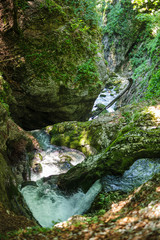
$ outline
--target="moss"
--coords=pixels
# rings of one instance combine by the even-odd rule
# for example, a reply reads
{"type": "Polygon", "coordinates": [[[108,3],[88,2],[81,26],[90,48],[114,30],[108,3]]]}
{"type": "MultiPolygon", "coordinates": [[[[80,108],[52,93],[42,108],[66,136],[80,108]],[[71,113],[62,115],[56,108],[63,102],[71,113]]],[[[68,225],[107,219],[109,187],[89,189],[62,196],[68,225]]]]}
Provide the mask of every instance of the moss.
{"type": "Polygon", "coordinates": [[[85,154],[91,154],[85,146],[88,145],[90,146],[90,141],[91,137],[89,137],[89,129],[90,123],[88,122],[84,123],[78,122],[74,122],[66,123],[68,122],[65,123],[55,124],[49,132],[49,133],[51,136],[51,143],[57,145],[62,146],[66,146],[72,148],[77,149],[81,151],[85,154]]]}
{"type": "Polygon", "coordinates": [[[66,13],[64,12],[62,7],[54,1],[52,0],[53,1],[48,1],[44,0],[40,5],[40,8],[48,9],[50,13],[66,17],[66,13]]]}
{"type": "Polygon", "coordinates": [[[12,182],[11,176],[9,181],[10,183],[11,184],[7,187],[6,192],[7,190],[7,195],[10,201],[12,200],[13,196],[15,196],[13,197],[19,196],[19,192],[17,186],[15,186],[12,182]]]}
{"type": "Polygon", "coordinates": [[[101,136],[103,132],[102,127],[101,125],[92,126],[90,121],[86,121],[88,122],[67,122],[53,125],[53,127],[48,131],[51,136],[51,143],[57,145],[61,146],[65,146],[77,149],[81,151],[88,156],[89,155],[94,154],[96,150],[99,151],[103,148],[102,144],[99,141],[99,136],[101,136]]]}
{"type": "Polygon", "coordinates": [[[5,205],[8,205],[11,198],[9,197],[13,194],[11,193],[17,193],[17,189],[15,189],[15,187],[12,182],[13,180],[12,176],[13,176],[9,167],[6,162],[6,161],[1,153],[0,154],[0,167],[1,165],[0,170],[0,201],[2,202],[7,204],[5,205]]]}
{"type": "MultiPolygon", "coordinates": [[[[40,6],[38,14],[34,18],[34,22],[30,22],[29,30],[31,33],[28,37],[24,36],[18,42],[19,47],[23,50],[26,63],[36,72],[36,77],[41,80],[46,81],[49,76],[56,81],[60,82],[61,81],[66,84],[71,82],[74,87],[82,87],[90,81],[94,84],[98,81],[98,77],[97,68],[95,64],[97,51],[98,47],[96,39],[100,33],[98,28],[91,32],[90,27],[86,22],[75,15],[73,10],[68,6],[66,7],[64,2],[45,1],[40,6]],[[45,31],[48,33],[40,39],[36,36],[32,37],[33,32],[45,31]]],[[[34,81],[35,76],[31,76],[29,81],[34,81]]]]}
{"type": "Polygon", "coordinates": [[[9,167],[8,167],[4,158],[2,154],[0,152],[0,167],[1,165],[0,170],[0,202],[5,203],[7,207],[8,205],[9,207],[9,201],[6,191],[7,186],[7,182],[8,176],[12,173],[9,171],[9,167]]]}
{"type": "Polygon", "coordinates": [[[2,72],[0,72],[0,104],[2,104],[2,105],[6,110],[9,115],[9,107],[8,103],[12,100],[11,99],[13,100],[13,97],[11,95],[11,90],[9,84],[4,80],[2,72]]]}
{"type": "Polygon", "coordinates": [[[112,174],[116,175],[123,174],[125,170],[129,169],[129,167],[133,164],[135,160],[142,158],[151,158],[155,157],[155,158],[159,157],[160,151],[160,138],[159,140],[160,132],[160,128],[143,130],[137,127],[119,136],[107,147],[105,151],[101,152],[99,155],[87,158],[84,162],[78,165],[78,167],[75,166],[72,170],[67,172],[65,175],[60,177],[61,180],[59,182],[61,186],[62,183],[63,188],[70,188],[74,180],[74,184],[73,188],[75,188],[77,184],[85,191],[98,179],[104,175],[108,174],[112,174]]]}

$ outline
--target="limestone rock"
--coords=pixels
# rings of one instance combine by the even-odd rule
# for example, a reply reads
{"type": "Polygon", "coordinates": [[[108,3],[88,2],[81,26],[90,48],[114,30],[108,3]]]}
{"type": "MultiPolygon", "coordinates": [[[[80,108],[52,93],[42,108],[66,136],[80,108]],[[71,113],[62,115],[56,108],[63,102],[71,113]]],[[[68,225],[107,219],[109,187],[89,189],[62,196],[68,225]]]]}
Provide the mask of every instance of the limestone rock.
{"type": "Polygon", "coordinates": [[[101,53],[101,35],[97,27],[91,26],[86,27],[87,23],[81,21],[76,17],[72,8],[66,5],[64,1],[52,1],[53,5],[50,10],[43,0],[28,1],[27,7],[22,9],[18,8],[17,19],[18,28],[20,33],[15,33],[14,24],[12,13],[12,6],[9,0],[2,7],[2,19],[6,8],[10,9],[9,18],[2,26],[2,41],[4,48],[2,59],[2,70],[6,80],[8,81],[12,90],[13,99],[8,102],[11,114],[16,123],[25,129],[35,129],[59,122],[78,120],[82,121],[86,120],[92,108],[94,102],[108,78],[108,71],[101,53]]]}
{"type": "Polygon", "coordinates": [[[66,146],[72,148],[77,149],[81,151],[86,155],[89,156],[89,155],[93,155],[105,148],[116,138],[118,131],[122,126],[122,121],[120,121],[121,114],[118,112],[114,113],[108,113],[92,121],[84,122],[69,122],[59,123],[52,126],[50,126],[46,128],[49,133],[51,136],[51,143],[55,145],[62,146],[66,146]]]}
{"type": "Polygon", "coordinates": [[[0,201],[4,206],[18,214],[26,216],[32,219],[32,215],[26,205],[18,189],[18,184],[25,180],[27,171],[26,170],[26,153],[32,151],[33,147],[31,140],[24,131],[13,122],[8,116],[7,111],[3,107],[1,103],[0,105],[0,162],[0,201]]]}
{"type": "MultiPolygon", "coordinates": [[[[112,117],[112,121],[115,124],[110,126],[110,130],[115,137],[109,138],[109,129],[105,133],[105,128],[109,128],[109,124],[103,125],[103,119],[105,122],[105,118],[97,120],[103,127],[103,138],[102,133],[94,135],[94,131],[90,133],[88,130],[88,135],[91,139],[90,144],[92,145],[95,141],[97,142],[103,140],[103,144],[106,139],[106,148],[102,143],[103,149],[96,155],[87,157],[82,163],[77,165],[70,170],[65,174],[59,175],[58,185],[63,189],[70,190],[72,185],[72,191],[80,186],[85,191],[98,179],[107,174],[112,175],[120,175],[132,165],[135,160],[142,158],[158,158],[160,155],[160,114],[160,105],[149,107],[140,106],[136,108],[134,104],[121,110],[122,117],[118,116],[112,117]],[[118,128],[121,124],[121,130],[118,128]]],[[[94,125],[95,119],[92,124],[94,125]]]]}

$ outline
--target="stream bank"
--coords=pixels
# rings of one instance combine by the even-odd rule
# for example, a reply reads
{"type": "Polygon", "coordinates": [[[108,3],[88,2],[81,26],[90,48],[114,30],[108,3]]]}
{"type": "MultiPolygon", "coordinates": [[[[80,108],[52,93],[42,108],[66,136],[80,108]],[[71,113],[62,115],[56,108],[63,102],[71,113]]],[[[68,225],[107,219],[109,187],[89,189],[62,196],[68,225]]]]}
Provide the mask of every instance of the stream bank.
{"type": "Polygon", "coordinates": [[[144,240],[151,239],[159,240],[160,232],[160,227],[159,223],[160,217],[160,206],[159,202],[160,192],[160,175],[157,175],[153,177],[154,178],[133,191],[127,196],[118,201],[118,199],[110,202],[110,210],[101,216],[95,216],[91,218],[88,217],[76,216],[72,218],[68,221],[56,226],[51,229],[47,229],[38,227],[34,227],[25,229],[13,234],[7,234],[10,240],[17,240],[17,238],[21,240],[27,239],[28,240],[59,239],[57,240],[66,239],[77,239],[77,235],[80,240],[87,239],[85,240],[93,239],[97,240],[105,239],[109,240],[112,239],[122,240],[131,239],[135,239],[135,236],[139,238],[144,240]]]}
{"type": "MultiPolygon", "coordinates": [[[[159,130],[160,119],[159,118],[159,102],[155,106],[139,105],[131,105],[121,109],[121,111],[117,111],[114,113],[108,113],[92,121],[87,122],[82,124],[74,122],[76,130],[79,125],[79,131],[83,134],[79,134],[83,136],[85,128],[91,130],[93,126],[93,130],[94,131],[90,131],[86,139],[88,139],[89,134],[91,139],[90,143],[94,142],[95,140],[102,139],[102,143],[101,154],[94,156],[87,157],[85,161],[72,168],[66,175],[60,175],[58,178],[60,179],[65,176],[73,170],[77,168],[82,165],[83,170],[83,164],[85,165],[87,161],[91,163],[87,166],[91,167],[95,165],[95,162],[91,162],[90,160],[105,160],[102,165],[106,167],[105,161],[106,161],[107,153],[111,154],[109,151],[111,146],[113,154],[115,148],[115,157],[117,153],[117,148],[119,153],[121,152],[123,157],[125,157],[123,150],[127,154],[130,146],[138,152],[137,146],[138,146],[142,155],[147,154],[151,157],[155,156],[159,156],[159,130]],[[92,136],[91,134],[95,132],[94,127],[99,126],[99,129],[103,129],[103,139],[101,134],[96,135],[92,136]],[[109,140],[108,145],[106,145],[106,136],[110,136],[109,140]],[[123,138],[124,136],[124,143],[127,148],[122,148],[123,138]],[[128,142],[126,141],[126,137],[130,137],[128,142]],[[120,144],[121,150],[119,150],[118,144],[120,144]],[[144,147],[146,147],[146,153],[144,151],[144,147]],[[147,147],[149,144],[150,148],[148,150],[147,147]],[[142,134],[145,134],[141,140],[142,134]],[[131,136],[130,133],[136,134],[131,136]],[[111,136],[107,133],[112,133],[111,136]],[[140,133],[139,138],[137,133],[140,133]],[[141,150],[143,146],[143,152],[141,150]],[[135,148],[132,147],[135,146],[135,148]]],[[[52,190],[55,186],[52,181],[50,177],[46,182],[44,178],[44,187],[42,183],[42,188],[32,187],[33,192],[37,192],[38,196],[43,199],[42,204],[48,197],[51,204],[56,204],[56,199],[61,199],[60,202],[66,201],[66,195],[59,194],[59,192],[56,185],[56,191],[52,190]],[[47,195],[45,194],[50,192],[55,194],[56,198],[52,198],[51,194],[47,195]],[[48,185],[47,181],[51,181],[49,185],[48,185]]],[[[87,209],[85,205],[89,206],[88,201],[86,205],[84,203],[86,200],[92,202],[95,196],[100,190],[99,185],[97,193],[97,186],[92,192],[92,190],[87,193],[88,188],[85,193],[81,191],[74,195],[72,199],[67,194],[68,202],[72,202],[75,207],[75,213],[77,208],[78,207],[74,204],[78,202],[76,196],[81,196],[83,200],[82,204],[86,211],[87,209]],[[88,195],[90,196],[88,200],[88,195]]],[[[67,134],[68,127],[73,125],[72,121],[71,123],[58,124],[53,126],[59,127],[57,129],[61,131],[62,137],[64,136],[64,131],[67,134]],[[67,128],[63,127],[67,125],[67,128]]],[[[54,127],[50,126],[46,128],[51,137],[51,141],[53,141],[53,135],[52,128],[54,127]]],[[[48,139],[44,142],[45,138],[42,133],[44,147],[47,152],[48,146],[48,139]]],[[[99,177],[102,172],[103,176],[103,171],[101,167],[99,174],[98,172],[93,172],[93,176],[99,177]]],[[[128,169],[131,164],[132,160],[140,159],[136,155],[136,159],[131,159],[128,166],[121,166],[125,168],[123,170],[128,169]]],[[[113,169],[109,167],[108,171],[109,175],[113,174],[113,169]]],[[[116,158],[112,158],[112,160],[115,160],[115,168],[117,168],[116,158]]],[[[53,151],[54,146],[52,146],[49,151],[53,151]]],[[[113,156],[112,155],[108,155],[108,159],[113,156]]],[[[129,158],[126,154],[127,163],[129,158]]],[[[74,130],[75,137],[78,136],[74,130]]],[[[26,193],[31,196],[31,192],[26,193]]],[[[80,185],[78,183],[75,189],[80,185]]],[[[66,218],[70,217],[68,214],[66,218]]],[[[67,176],[67,182],[69,178],[67,176]]],[[[92,184],[90,181],[90,187],[92,184]]],[[[95,182],[96,178],[93,179],[95,182]]],[[[73,209],[73,207],[70,208],[73,209]]]]}
{"type": "MultiPolygon", "coordinates": [[[[31,180],[38,179],[46,174],[47,169],[45,166],[46,162],[51,168],[52,176],[46,177],[39,180],[35,183],[27,183],[23,186],[22,191],[23,195],[27,202],[34,216],[40,223],[44,227],[52,226],[52,222],[63,221],[75,214],[83,214],[89,209],[96,196],[101,190],[102,187],[104,192],[113,192],[115,191],[128,192],[141,185],[156,174],[160,172],[160,160],[159,138],[160,134],[159,129],[159,115],[153,114],[153,108],[142,108],[142,106],[135,111],[134,106],[127,107],[136,114],[131,116],[132,120],[132,124],[126,113],[126,108],[121,116],[122,123],[121,132],[118,128],[114,128],[117,133],[116,140],[112,139],[110,145],[104,147],[99,154],[88,157],[81,162],[74,166],[70,166],[70,170],[63,173],[64,169],[61,169],[61,159],[57,160],[57,155],[50,155],[59,151],[64,151],[67,156],[67,151],[72,151],[67,148],[56,147],[50,144],[49,137],[46,133],[40,131],[36,131],[36,135],[39,139],[40,143],[44,142],[44,146],[46,154],[42,153],[40,162],[42,167],[41,173],[32,172],[31,180]],[[58,172],[52,167],[55,163],[60,167],[58,172]],[[42,213],[44,202],[46,207],[42,213]],[[101,182],[94,182],[102,178],[101,182]],[[126,171],[130,166],[130,170],[126,171]],[[139,114],[136,113],[138,109],[139,114]],[[46,161],[48,158],[48,164],[46,161]],[[57,173],[60,173],[59,177],[57,173]]],[[[64,137],[64,130],[68,130],[70,126],[77,128],[77,124],[83,133],[86,128],[85,123],[72,123],[57,124],[64,137]]],[[[108,125],[105,120],[105,114],[104,116],[86,123],[88,127],[95,124],[103,125],[103,133],[108,134],[105,129],[108,125]]],[[[106,119],[108,119],[108,114],[115,114],[115,118],[112,117],[112,121],[120,127],[118,120],[121,114],[116,112],[106,114],[106,119]]],[[[51,135],[51,143],[54,138],[51,125],[46,129],[51,135]]],[[[159,111],[159,104],[155,110],[159,111]]],[[[101,137],[101,134],[95,138],[101,137]]],[[[92,135],[91,139],[95,139],[92,135]]],[[[111,130],[113,127],[111,123],[111,130]]]]}

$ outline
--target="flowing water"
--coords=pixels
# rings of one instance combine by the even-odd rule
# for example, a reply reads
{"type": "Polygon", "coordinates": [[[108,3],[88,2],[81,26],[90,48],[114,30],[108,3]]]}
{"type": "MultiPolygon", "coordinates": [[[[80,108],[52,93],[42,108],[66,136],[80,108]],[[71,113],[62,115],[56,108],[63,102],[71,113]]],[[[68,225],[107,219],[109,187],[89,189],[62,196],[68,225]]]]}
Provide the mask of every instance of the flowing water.
{"type": "MultiPolygon", "coordinates": [[[[115,91],[117,87],[115,86],[111,89],[109,89],[106,87],[103,89],[99,95],[94,103],[94,105],[92,111],[93,112],[97,111],[99,107],[97,106],[100,104],[106,106],[111,102],[119,95],[119,91],[122,92],[126,87],[128,84],[128,82],[127,77],[123,76],[117,74],[115,77],[112,77],[113,82],[115,81],[120,83],[120,86],[118,92],[116,91],[115,91]]],[[[107,109],[108,112],[114,112],[115,107],[116,105],[116,101],[112,106],[107,109]]]]}
{"type": "Polygon", "coordinates": [[[76,150],[71,149],[64,147],[57,147],[50,144],[50,139],[49,135],[42,130],[36,130],[31,133],[37,138],[42,149],[40,152],[36,153],[36,162],[40,163],[42,168],[42,172],[36,172],[31,169],[31,182],[22,187],[21,191],[30,209],[34,216],[43,227],[49,227],[53,226],[55,222],[64,221],[73,215],[82,214],[88,210],[96,196],[101,190],[102,185],[101,185],[100,181],[96,181],[88,191],[89,192],[85,193],[80,189],[75,193],[71,195],[68,195],[58,189],[56,183],[56,178],[52,177],[47,178],[48,176],[53,175],[57,175],[65,172],[73,166],[83,161],[85,157],[82,153],[76,150]],[[67,156],[71,157],[69,162],[62,159],[62,158],[67,156]],[[37,156],[42,156],[37,161],[37,156]]]}
{"type": "MultiPolygon", "coordinates": [[[[29,207],[37,221],[44,227],[49,227],[53,226],[55,222],[64,221],[74,215],[85,213],[90,207],[96,196],[101,190],[103,185],[104,190],[107,192],[120,190],[121,191],[128,192],[139,186],[151,178],[156,173],[160,172],[160,159],[142,159],[138,160],[131,166],[129,170],[124,173],[123,176],[114,176],[108,175],[99,180],[94,183],[87,193],[85,193],[80,189],[75,193],[71,195],[68,195],[58,189],[56,182],[56,176],[48,177],[51,175],[57,175],[65,172],[73,166],[83,161],[85,157],[82,153],[76,150],[65,148],[67,147],[58,147],[50,144],[50,138],[43,130],[37,130],[32,133],[37,139],[41,147],[41,151],[37,152],[33,161],[36,167],[31,169],[31,180],[37,182],[30,182],[21,189],[21,191],[29,207]],[[37,165],[35,164],[41,164],[41,171],[36,171],[37,165]]],[[[94,106],[98,103],[98,101],[107,105],[114,98],[108,91],[109,98],[100,95],[94,106]]],[[[113,111],[114,106],[113,105],[109,111],[113,111]]]]}
{"type": "Polygon", "coordinates": [[[47,182],[43,182],[43,180],[37,181],[37,186],[27,185],[29,186],[24,187],[21,191],[27,203],[35,218],[37,219],[41,226],[46,227],[52,227],[55,222],[66,221],[70,216],[82,214],[88,210],[97,194],[101,191],[101,186],[100,181],[95,182],[93,186],[90,188],[86,194],[80,190],[72,195],[69,196],[57,189],[55,183],[47,182]]]}
{"type": "MultiPolygon", "coordinates": [[[[102,92],[99,95],[94,104],[92,111],[93,111],[97,110],[97,106],[98,104],[102,104],[106,106],[117,96],[117,94],[114,90],[114,88],[110,90],[106,88],[104,88],[102,92]]],[[[113,112],[114,111],[115,103],[112,106],[106,110],[109,112],[113,112]]]]}
{"type": "Polygon", "coordinates": [[[59,174],[67,172],[70,168],[80,163],[85,159],[85,155],[79,151],[78,150],[70,149],[66,147],[60,147],[53,145],[50,144],[50,137],[45,131],[41,130],[34,130],[36,131],[32,131],[32,135],[37,138],[38,141],[42,150],[36,153],[33,162],[34,167],[31,170],[31,179],[32,181],[36,181],[42,178],[43,177],[47,177],[51,175],[59,175],[59,174]],[[38,171],[37,166],[41,166],[41,171],[38,171]]]}

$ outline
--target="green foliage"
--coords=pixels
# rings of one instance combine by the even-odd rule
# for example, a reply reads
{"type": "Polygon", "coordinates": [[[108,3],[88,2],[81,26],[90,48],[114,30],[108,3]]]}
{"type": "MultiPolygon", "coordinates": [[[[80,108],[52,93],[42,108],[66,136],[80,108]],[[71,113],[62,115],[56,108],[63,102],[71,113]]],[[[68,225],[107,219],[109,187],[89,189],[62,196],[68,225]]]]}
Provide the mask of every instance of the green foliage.
{"type": "Polygon", "coordinates": [[[146,97],[148,99],[152,99],[153,96],[157,98],[160,97],[160,70],[159,70],[154,74],[153,74],[149,82],[149,85],[147,90],[146,97]]]}
{"type": "Polygon", "coordinates": [[[122,193],[122,192],[117,191],[115,192],[104,193],[104,192],[99,194],[96,198],[92,205],[92,206],[88,214],[86,215],[90,216],[91,214],[91,216],[96,214],[96,216],[98,216],[103,215],[106,211],[110,209],[111,204],[119,201],[124,198],[127,194],[126,193],[122,193]]]}
{"type": "Polygon", "coordinates": [[[98,26],[100,19],[100,17],[98,13],[97,12],[97,0],[65,0],[66,4],[70,5],[74,9],[74,13],[80,18],[86,22],[89,26],[94,27],[98,26]]]}
{"type": "Polygon", "coordinates": [[[27,8],[28,8],[28,1],[26,0],[12,0],[16,3],[15,4],[19,9],[24,10],[27,8]]]}
{"type": "Polygon", "coordinates": [[[108,34],[109,37],[112,37],[113,34],[117,34],[121,36],[121,39],[129,39],[134,37],[137,30],[138,26],[137,22],[135,18],[136,14],[136,11],[133,10],[133,7],[130,0],[120,0],[122,1],[118,1],[115,5],[109,3],[106,9],[107,15],[107,23],[105,27],[103,28],[103,32],[108,34]]]}
{"type": "Polygon", "coordinates": [[[147,1],[143,0],[121,0],[115,3],[109,3],[106,9],[107,15],[107,23],[104,29],[104,33],[108,33],[110,48],[114,55],[120,54],[117,50],[118,45],[121,50],[121,45],[123,46],[125,41],[126,45],[132,43],[132,47],[128,51],[130,65],[133,71],[133,78],[136,82],[138,78],[140,80],[141,93],[142,91],[144,96],[146,91],[146,98],[157,97],[159,94],[159,84],[157,83],[159,75],[158,71],[158,67],[160,63],[160,22],[159,1],[155,0],[151,0],[147,1]],[[153,86],[155,83],[155,89],[153,86]]]}
{"type": "Polygon", "coordinates": [[[0,104],[4,105],[3,106],[7,111],[9,114],[9,104],[8,106],[7,102],[9,91],[9,86],[7,82],[5,81],[4,80],[1,73],[0,74],[0,104]]]}
{"type": "Polygon", "coordinates": [[[6,236],[6,239],[10,239],[12,237],[19,235],[23,235],[23,237],[28,237],[29,235],[32,239],[34,235],[42,233],[46,233],[51,230],[49,228],[45,228],[37,226],[32,226],[34,227],[28,227],[25,229],[20,229],[17,231],[8,232],[6,236]]]}
{"type": "Polygon", "coordinates": [[[38,27],[35,25],[30,28],[41,30],[42,25],[42,31],[45,30],[47,34],[40,40],[35,38],[21,38],[18,43],[20,47],[24,52],[26,64],[30,65],[33,71],[32,77],[29,78],[28,84],[32,84],[36,77],[40,79],[40,81],[46,81],[51,78],[58,82],[62,82],[67,85],[68,83],[74,87],[72,88],[80,87],[84,87],[87,83],[91,83],[99,85],[98,78],[97,69],[95,63],[95,56],[97,53],[98,45],[97,43],[101,36],[98,26],[94,25],[95,17],[91,20],[89,16],[92,16],[91,9],[95,11],[96,3],[94,0],[90,6],[88,1],[78,1],[44,0],[39,7],[39,13],[36,17],[36,22],[38,23],[38,27]]]}
{"type": "Polygon", "coordinates": [[[99,216],[94,215],[96,216],[91,217],[87,217],[85,220],[85,222],[90,223],[88,224],[99,223],[100,221],[98,217],[99,216]]]}
{"type": "Polygon", "coordinates": [[[141,33],[138,45],[138,48],[136,45],[135,50],[132,51],[130,60],[133,68],[134,69],[134,73],[133,77],[136,81],[137,78],[141,78],[142,80],[140,84],[142,89],[146,89],[147,88],[145,95],[146,100],[147,99],[151,99],[153,97],[158,97],[160,92],[159,90],[160,86],[159,84],[160,78],[159,74],[158,67],[160,63],[160,13],[155,11],[153,15],[146,13],[138,14],[137,17],[139,20],[145,23],[145,30],[141,33]]]}
{"type": "Polygon", "coordinates": [[[45,0],[40,3],[40,8],[45,8],[49,10],[49,14],[50,13],[58,15],[60,14],[64,16],[66,15],[64,11],[63,10],[63,9],[60,5],[55,2],[57,1],[51,0],[45,0]]]}
{"type": "Polygon", "coordinates": [[[74,31],[78,31],[76,30],[83,32],[83,33],[87,32],[90,28],[90,27],[86,25],[86,24],[83,20],[78,18],[79,19],[74,19],[71,21],[71,25],[69,26],[71,26],[71,30],[74,31]]]}
{"type": "MultiPolygon", "coordinates": [[[[87,83],[91,83],[95,84],[96,83],[97,85],[98,81],[98,78],[97,67],[96,67],[94,59],[89,59],[88,61],[78,66],[77,71],[76,77],[75,77],[74,81],[75,83],[79,83],[80,86],[84,86],[86,82],[87,83]]],[[[98,83],[101,84],[101,82],[98,83]]]]}
{"type": "Polygon", "coordinates": [[[84,21],[91,27],[97,27],[99,23],[100,19],[100,16],[98,12],[97,11],[97,5],[99,2],[99,0],[97,4],[97,0],[63,0],[65,1],[59,0],[56,1],[52,0],[44,0],[41,4],[40,6],[46,8],[50,11],[48,12],[52,12],[56,10],[58,11],[62,11],[59,6],[63,4],[67,5],[67,7],[70,6],[74,13],[77,18],[79,18],[84,21]]]}
{"type": "Polygon", "coordinates": [[[152,13],[158,10],[159,10],[160,5],[159,0],[146,0],[148,1],[144,0],[133,0],[132,3],[134,4],[134,8],[139,10],[139,12],[146,12],[146,13],[150,12],[152,13]]]}
{"type": "Polygon", "coordinates": [[[98,204],[100,205],[102,209],[109,209],[110,205],[115,201],[117,201],[121,199],[122,197],[119,192],[110,192],[112,193],[104,194],[103,193],[99,195],[99,200],[98,204]]]}

